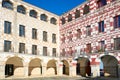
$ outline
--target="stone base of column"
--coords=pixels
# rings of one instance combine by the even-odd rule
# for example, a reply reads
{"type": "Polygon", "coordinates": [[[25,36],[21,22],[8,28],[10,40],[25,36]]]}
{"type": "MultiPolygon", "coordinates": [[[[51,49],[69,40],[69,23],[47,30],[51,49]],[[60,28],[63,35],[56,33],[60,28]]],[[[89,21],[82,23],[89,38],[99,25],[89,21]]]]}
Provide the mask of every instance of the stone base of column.
{"type": "Polygon", "coordinates": [[[70,65],[70,76],[76,76],[76,65],[77,61],[72,61],[70,65]]]}
{"type": "Polygon", "coordinates": [[[91,76],[95,77],[100,76],[100,66],[98,65],[91,65],[91,76]]]}
{"type": "Polygon", "coordinates": [[[58,76],[62,76],[63,74],[63,62],[59,63],[58,67],[58,71],[56,72],[58,72],[58,76]]]}

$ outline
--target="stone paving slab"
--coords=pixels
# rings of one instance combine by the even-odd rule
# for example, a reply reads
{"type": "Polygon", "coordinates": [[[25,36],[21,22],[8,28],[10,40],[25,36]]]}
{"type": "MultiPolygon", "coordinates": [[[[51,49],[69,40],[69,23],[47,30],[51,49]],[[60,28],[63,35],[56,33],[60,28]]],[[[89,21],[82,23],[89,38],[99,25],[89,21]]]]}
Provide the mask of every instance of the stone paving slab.
{"type": "Polygon", "coordinates": [[[120,80],[120,79],[116,78],[110,78],[106,77],[108,78],[102,77],[87,77],[89,78],[83,77],[68,77],[60,76],[62,77],[58,76],[60,77],[39,77],[35,78],[31,77],[27,78],[15,78],[11,77],[6,79],[0,79],[1,80],[120,80]]]}

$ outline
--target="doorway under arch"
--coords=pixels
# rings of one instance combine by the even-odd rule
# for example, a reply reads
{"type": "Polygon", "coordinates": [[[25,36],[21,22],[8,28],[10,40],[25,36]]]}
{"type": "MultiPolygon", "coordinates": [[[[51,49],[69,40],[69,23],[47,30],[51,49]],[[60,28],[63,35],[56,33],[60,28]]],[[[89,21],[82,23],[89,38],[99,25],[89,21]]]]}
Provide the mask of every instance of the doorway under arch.
{"type": "Polygon", "coordinates": [[[40,76],[42,73],[42,69],[41,60],[37,58],[33,59],[32,59],[29,64],[29,76],[40,76]]]}
{"type": "Polygon", "coordinates": [[[77,59],[76,72],[77,75],[86,76],[91,76],[91,70],[90,63],[89,59],[83,57],[80,57],[77,59]]]}
{"type": "Polygon", "coordinates": [[[9,58],[8,58],[5,64],[5,75],[6,77],[11,76],[24,76],[24,71],[23,62],[22,58],[18,57],[11,57],[9,58]]]}
{"type": "Polygon", "coordinates": [[[108,55],[104,55],[106,56],[102,56],[101,59],[101,60],[103,63],[104,76],[117,77],[118,77],[118,61],[114,56],[108,55]]]}
{"type": "Polygon", "coordinates": [[[49,61],[48,61],[47,65],[47,69],[46,74],[49,75],[57,75],[57,71],[56,60],[51,60],[49,61]]]}
{"type": "Polygon", "coordinates": [[[65,75],[69,75],[69,65],[68,61],[64,60],[62,60],[63,64],[63,74],[65,75]]]}

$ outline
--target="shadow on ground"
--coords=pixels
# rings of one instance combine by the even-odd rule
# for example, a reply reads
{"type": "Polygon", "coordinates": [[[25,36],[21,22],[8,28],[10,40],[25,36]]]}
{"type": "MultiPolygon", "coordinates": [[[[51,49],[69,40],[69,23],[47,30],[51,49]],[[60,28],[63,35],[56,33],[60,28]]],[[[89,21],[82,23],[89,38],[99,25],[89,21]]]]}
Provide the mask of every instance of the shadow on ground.
{"type": "Polygon", "coordinates": [[[45,77],[31,78],[14,78],[0,79],[1,80],[120,80],[119,78],[115,78],[107,77],[65,77],[61,76],[63,77],[45,77]]]}

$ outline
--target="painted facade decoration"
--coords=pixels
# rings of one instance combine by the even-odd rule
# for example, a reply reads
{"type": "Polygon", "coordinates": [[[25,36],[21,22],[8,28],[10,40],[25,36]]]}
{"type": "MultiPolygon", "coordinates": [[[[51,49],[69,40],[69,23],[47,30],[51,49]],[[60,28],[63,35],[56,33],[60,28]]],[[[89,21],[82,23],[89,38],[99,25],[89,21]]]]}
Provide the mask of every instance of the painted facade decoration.
{"type": "Polygon", "coordinates": [[[101,76],[100,66],[103,66],[102,71],[104,76],[120,77],[120,27],[120,0],[88,0],[82,4],[73,9],[66,13],[61,16],[59,16],[29,4],[21,0],[0,0],[0,57],[0,78],[6,78],[10,76],[27,77],[32,76],[36,77],[37,76],[53,76],[57,75],[62,76],[62,75],[75,76],[79,75],[82,76],[101,76]]]}

